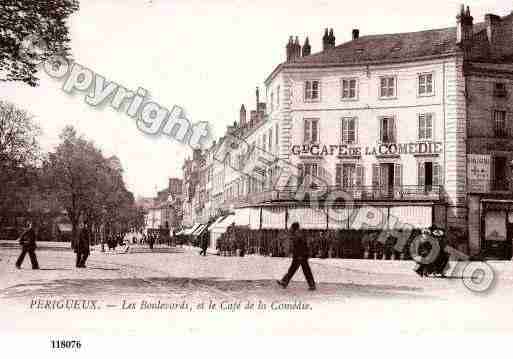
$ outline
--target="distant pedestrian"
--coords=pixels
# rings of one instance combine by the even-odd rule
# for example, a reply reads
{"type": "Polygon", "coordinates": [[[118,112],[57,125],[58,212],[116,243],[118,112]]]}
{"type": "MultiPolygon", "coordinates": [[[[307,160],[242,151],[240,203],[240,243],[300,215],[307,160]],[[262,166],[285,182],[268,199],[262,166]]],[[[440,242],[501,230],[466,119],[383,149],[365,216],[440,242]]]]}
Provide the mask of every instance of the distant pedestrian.
{"type": "Polygon", "coordinates": [[[155,236],[154,234],[150,234],[149,237],[149,246],[150,250],[153,250],[154,245],[155,241],[155,236]]]}
{"type": "Polygon", "coordinates": [[[208,243],[208,232],[206,231],[205,230],[201,236],[201,243],[200,241],[201,247],[202,251],[201,249],[200,255],[206,256],[207,255],[208,243]]]}
{"type": "Polygon", "coordinates": [[[89,256],[90,252],[90,236],[88,224],[85,220],[80,231],[78,240],[75,248],[76,256],[76,268],[85,268],[86,261],[89,256]]]}
{"type": "Polygon", "coordinates": [[[19,242],[22,247],[22,251],[16,262],[16,268],[20,269],[26,254],[28,253],[32,265],[32,269],[36,270],[39,269],[39,266],[35,252],[36,248],[36,235],[33,223],[29,223],[28,228],[20,237],[19,242]]]}
{"type": "Polygon", "coordinates": [[[309,252],[306,240],[300,230],[298,222],[294,222],[291,226],[290,233],[293,249],[293,258],[288,271],[282,279],[277,281],[277,282],[281,287],[286,288],[299,267],[301,266],[302,269],[309,286],[309,290],[315,290],[316,288],[315,282],[308,262],[309,252]]]}

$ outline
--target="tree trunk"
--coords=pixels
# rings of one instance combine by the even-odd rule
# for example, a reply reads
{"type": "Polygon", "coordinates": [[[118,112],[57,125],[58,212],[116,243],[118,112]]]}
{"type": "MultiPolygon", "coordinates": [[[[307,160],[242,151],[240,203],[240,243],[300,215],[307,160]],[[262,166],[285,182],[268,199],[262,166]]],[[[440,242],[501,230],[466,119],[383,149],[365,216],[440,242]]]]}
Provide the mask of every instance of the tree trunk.
{"type": "Polygon", "coordinates": [[[78,221],[76,220],[72,220],[72,232],[71,245],[72,249],[75,249],[78,241],[78,221]]]}

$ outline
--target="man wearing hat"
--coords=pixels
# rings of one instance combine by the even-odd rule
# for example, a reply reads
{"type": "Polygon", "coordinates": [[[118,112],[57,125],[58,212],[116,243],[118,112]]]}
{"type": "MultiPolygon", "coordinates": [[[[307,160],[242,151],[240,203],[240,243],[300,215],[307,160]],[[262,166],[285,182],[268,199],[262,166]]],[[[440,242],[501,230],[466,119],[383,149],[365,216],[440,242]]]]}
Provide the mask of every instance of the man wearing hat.
{"type": "Polygon", "coordinates": [[[290,236],[292,241],[293,251],[293,259],[288,271],[282,279],[276,282],[283,288],[286,288],[297,270],[301,266],[302,269],[309,286],[309,290],[315,290],[316,288],[315,282],[308,262],[309,252],[306,240],[300,230],[298,222],[294,222],[291,226],[291,232],[290,236]]]}
{"type": "Polygon", "coordinates": [[[35,252],[36,248],[36,235],[34,227],[34,224],[29,222],[27,230],[21,235],[19,241],[22,247],[22,251],[16,262],[16,268],[20,269],[26,254],[28,253],[31,263],[32,269],[36,270],[39,269],[39,266],[35,252]]]}

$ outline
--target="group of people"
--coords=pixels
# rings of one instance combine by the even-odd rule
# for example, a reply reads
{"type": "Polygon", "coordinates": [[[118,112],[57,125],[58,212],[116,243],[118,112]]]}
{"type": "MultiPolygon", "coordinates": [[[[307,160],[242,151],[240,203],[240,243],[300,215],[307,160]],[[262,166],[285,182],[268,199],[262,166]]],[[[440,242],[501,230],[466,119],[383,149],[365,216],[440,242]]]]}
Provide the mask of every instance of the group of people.
{"type": "MultiPolygon", "coordinates": [[[[387,237],[385,241],[378,237],[378,232],[363,236],[359,231],[311,230],[301,230],[305,235],[308,246],[309,256],[313,258],[349,258],[372,259],[410,259],[408,250],[398,251],[395,245],[398,240],[392,236],[387,237]]],[[[217,240],[216,248],[221,256],[236,256],[242,253],[276,257],[288,257],[291,253],[290,237],[285,230],[271,230],[251,231],[245,227],[231,225],[217,240]]]]}
{"type": "Polygon", "coordinates": [[[225,256],[245,256],[248,245],[248,237],[243,229],[239,229],[233,224],[227,228],[227,231],[220,236],[217,241],[217,248],[220,255],[225,256]]]}

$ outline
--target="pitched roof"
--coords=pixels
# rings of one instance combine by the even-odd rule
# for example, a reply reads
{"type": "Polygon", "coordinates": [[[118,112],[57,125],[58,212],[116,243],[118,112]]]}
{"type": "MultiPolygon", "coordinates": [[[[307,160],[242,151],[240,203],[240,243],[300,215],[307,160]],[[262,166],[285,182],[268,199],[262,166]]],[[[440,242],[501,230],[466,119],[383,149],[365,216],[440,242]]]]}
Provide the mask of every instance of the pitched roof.
{"type": "Polygon", "coordinates": [[[373,35],[360,37],[359,39],[347,42],[330,49],[321,52],[297,59],[295,63],[326,64],[334,63],[339,64],[345,63],[376,62],[383,62],[389,60],[410,59],[456,53],[459,49],[456,43],[456,28],[448,28],[444,29],[405,33],[381,35],[373,35]]]}
{"type": "MultiPolygon", "coordinates": [[[[359,38],[308,56],[298,58],[293,61],[280,64],[265,81],[269,81],[281,68],[333,66],[343,66],[412,61],[453,55],[462,52],[456,41],[456,27],[414,32],[363,36],[359,38]]],[[[476,23],[473,28],[475,34],[485,29],[485,23],[476,23]]]]}

